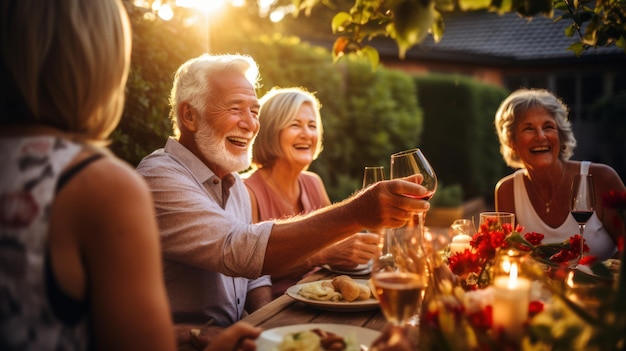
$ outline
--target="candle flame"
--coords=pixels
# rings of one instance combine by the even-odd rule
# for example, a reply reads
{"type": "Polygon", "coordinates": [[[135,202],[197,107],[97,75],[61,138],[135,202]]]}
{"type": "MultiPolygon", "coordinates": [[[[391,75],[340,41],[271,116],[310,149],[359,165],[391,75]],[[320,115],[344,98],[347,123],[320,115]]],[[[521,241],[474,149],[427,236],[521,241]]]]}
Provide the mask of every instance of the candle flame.
{"type": "Polygon", "coordinates": [[[512,289],[516,287],[518,284],[518,268],[516,263],[512,263],[510,269],[510,273],[509,277],[508,288],[512,289]]]}

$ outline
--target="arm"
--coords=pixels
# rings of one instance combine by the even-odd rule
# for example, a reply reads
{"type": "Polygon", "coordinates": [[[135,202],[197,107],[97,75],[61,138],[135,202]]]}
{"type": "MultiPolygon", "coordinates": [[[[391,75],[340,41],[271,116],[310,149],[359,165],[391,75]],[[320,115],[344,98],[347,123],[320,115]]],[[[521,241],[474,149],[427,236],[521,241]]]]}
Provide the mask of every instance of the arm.
{"type": "Polygon", "coordinates": [[[122,349],[143,350],[173,350],[175,346],[173,329],[164,285],[158,236],[151,198],[146,184],[132,169],[118,161],[107,159],[95,163],[78,174],[65,188],[55,204],[55,213],[66,214],[65,222],[83,259],[93,331],[96,348],[104,350],[122,349]]]}
{"type": "Polygon", "coordinates": [[[403,194],[420,195],[425,194],[425,189],[416,183],[403,180],[393,180],[380,182],[357,194],[343,201],[301,216],[297,216],[287,220],[278,222],[273,226],[266,251],[263,269],[263,274],[275,274],[296,263],[313,253],[362,229],[394,228],[404,225],[410,218],[415,211],[423,211],[429,208],[428,202],[403,195],[403,194]]]}
{"type": "Polygon", "coordinates": [[[265,286],[261,286],[248,291],[248,293],[245,305],[245,309],[248,313],[252,313],[272,301],[272,292],[271,285],[267,285],[265,286]]]}
{"type": "Polygon", "coordinates": [[[514,192],[513,188],[514,178],[513,180],[514,175],[508,175],[500,180],[496,185],[494,194],[495,198],[495,210],[505,212],[515,213],[514,192]]]}

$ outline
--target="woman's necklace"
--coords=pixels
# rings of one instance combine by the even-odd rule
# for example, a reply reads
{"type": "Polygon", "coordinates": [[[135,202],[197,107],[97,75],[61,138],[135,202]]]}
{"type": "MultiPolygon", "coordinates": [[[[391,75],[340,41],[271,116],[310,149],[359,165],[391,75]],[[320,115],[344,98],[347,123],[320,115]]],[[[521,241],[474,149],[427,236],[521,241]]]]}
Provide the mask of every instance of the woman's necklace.
{"type": "Polygon", "coordinates": [[[532,184],[531,188],[533,192],[538,198],[540,201],[545,203],[545,212],[546,214],[550,213],[550,206],[555,197],[558,193],[564,180],[566,171],[565,167],[564,167],[561,179],[556,190],[552,195],[552,197],[548,200],[550,201],[544,201],[544,200],[540,193],[536,190],[534,184],[532,184]]]}

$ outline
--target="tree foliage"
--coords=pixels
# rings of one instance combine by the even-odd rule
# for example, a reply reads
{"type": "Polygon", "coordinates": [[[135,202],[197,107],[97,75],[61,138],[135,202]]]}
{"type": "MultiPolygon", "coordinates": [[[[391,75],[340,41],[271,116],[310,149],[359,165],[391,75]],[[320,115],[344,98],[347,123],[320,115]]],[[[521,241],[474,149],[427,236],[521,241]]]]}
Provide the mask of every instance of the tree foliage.
{"type": "MultiPolygon", "coordinates": [[[[571,21],[564,34],[569,37],[578,36],[580,40],[567,48],[579,56],[587,49],[613,45],[623,48],[626,53],[626,0],[353,0],[353,6],[347,10],[338,9],[332,20],[332,30],[337,36],[333,48],[333,53],[335,60],[347,53],[353,52],[368,58],[372,64],[376,65],[379,59],[377,50],[371,46],[367,45],[367,41],[376,37],[386,36],[394,39],[399,47],[399,57],[404,58],[406,51],[421,42],[428,34],[432,35],[435,42],[440,41],[445,32],[444,13],[455,11],[467,11],[486,10],[499,13],[516,12],[521,16],[529,18],[540,15],[552,18],[556,21],[571,21]]],[[[330,0],[292,0],[299,13],[309,14],[317,6],[335,6],[330,0]]]]}

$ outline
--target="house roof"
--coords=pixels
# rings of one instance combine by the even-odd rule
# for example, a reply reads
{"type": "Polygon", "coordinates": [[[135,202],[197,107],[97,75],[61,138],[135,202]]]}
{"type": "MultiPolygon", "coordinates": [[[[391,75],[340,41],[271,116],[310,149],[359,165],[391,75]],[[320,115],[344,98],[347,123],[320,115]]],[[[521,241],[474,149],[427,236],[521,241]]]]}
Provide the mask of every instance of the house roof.
{"type": "MultiPolygon", "coordinates": [[[[523,18],[516,13],[499,14],[490,12],[463,12],[459,13],[444,14],[445,29],[442,40],[435,44],[430,34],[423,43],[407,51],[407,59],[427,59],[448,60],[458,62],[474,62],[510,65],[545,63],[552,60],[562,63],[569,60],[573,62],[593,62],[610,60],[620,62],[626,62],[626,54],[623,49],[615,46],[594,48],[587,50],[579,58],[567,48],[578,40],[578,36],[570,37],[565,36],[565,29],[570,22],[564,20],[555,23],[553,19],[542,16],[523,18]]],[[[371,44],[377,48],[382,57],[398,56],[398,48],[394,41],[386,39],[375,39],[371,44]]]]}

